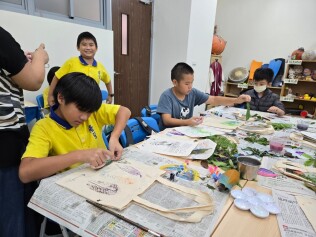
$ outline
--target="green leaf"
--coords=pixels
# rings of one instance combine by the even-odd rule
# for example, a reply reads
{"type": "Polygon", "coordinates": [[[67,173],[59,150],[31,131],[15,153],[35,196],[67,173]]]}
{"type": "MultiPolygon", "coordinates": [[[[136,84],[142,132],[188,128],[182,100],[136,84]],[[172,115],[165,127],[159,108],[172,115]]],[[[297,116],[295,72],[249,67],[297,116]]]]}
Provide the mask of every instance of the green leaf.
{"type": "Polygon", "coordinates": [[[246,117],[246,121],[249,120],[250,116],[251,118],[250,111],[250,103],[249,102],[246,104],[247,108],[246,117]]]}
{"type": "Polygon", "coordinates": [[[208,188],[212,190],[214,190],[216,189],[212,186],[208,184],[206,185],[207,187],[208,188]]]}
{"type": "Polygon", "coordinates": [[[314,160],[312,159],[305,161],[304,164],[305,166],[309,166],[313,165],[314,160]]]}
{"type": "Polygon", "coordinates": [[[235,167],[231,159],[228,160],[230,166],[233,168],[235,167]]]}

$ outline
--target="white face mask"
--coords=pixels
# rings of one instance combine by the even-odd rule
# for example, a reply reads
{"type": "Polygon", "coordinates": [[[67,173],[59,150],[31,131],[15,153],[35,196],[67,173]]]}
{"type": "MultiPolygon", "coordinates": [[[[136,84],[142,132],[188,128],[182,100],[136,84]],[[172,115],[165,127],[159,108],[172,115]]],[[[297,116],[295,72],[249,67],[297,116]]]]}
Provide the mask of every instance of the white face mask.
{"type": "Polygon", "coordinates": [[[265,91],[267,86],[265,85],[261,85],[263,86],[254,86],[254,90],[258,93],[260,93],[264,91],[265,91]]]}

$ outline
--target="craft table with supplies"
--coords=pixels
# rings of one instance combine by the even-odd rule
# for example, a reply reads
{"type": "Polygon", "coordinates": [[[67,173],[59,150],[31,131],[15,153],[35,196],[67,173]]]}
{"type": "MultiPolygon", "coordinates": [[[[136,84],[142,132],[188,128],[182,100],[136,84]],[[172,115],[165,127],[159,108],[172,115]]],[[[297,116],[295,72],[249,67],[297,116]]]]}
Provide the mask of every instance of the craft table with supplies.
{"type": "Polygon", "coordinates": [[[297,118],[286,116],[278,118],[274,114],[251,111],[249,120],[245,122],[246,110],[234,108],[217,107],[205,112],[204,123],[196,127],[179,127],[165,130],[131,147],[125,148],[122,159],[98,170],[93,170],[86,164],[42,180],[28,205],[31,208],[81,236],[171,236],[206,237],[210,236],[223,237],[235,236],[239,237],[294,236],[316,236],[314,214],[310,211],[316,204],[316,193],[305,186],[304,182],[311,185],[316,172],[310,164],[316,160],[315,134],[316,130],[315,120],[297,118]],[[260,169],[253,174],[255,178],[249,178],[250,173],[242,170],[240,165],[241,157],[249,157],[261,164],[260,169]],[[227,182],[224,178],[231,171],[236,172],[237,165],[242,175],[250,180],[239,180],[239,185],[234,181],[227,182]],[[131,194],[143,186],[137,184],[148,181],[146,177],[152,177],[155,181],[137,195],[131,194]],[[219,191],[222,184],[227,191],[219,191]],[[229,159],[224,159],[222,154],[228,154],[229,159]],[[301,124],[306,125],[308,130],[302,129],[301,124]],[[133,189],[129,190],[131,184],[136,185],[133,189]],[[226,144],[233,145],[223,149],[226,144]],[[98,208],[101,203],[104,208],[98,208]],[[290,213],[295,210],[295,216],[290,213]],[[193,202],[194,194],[197,199],[193,202]]]}

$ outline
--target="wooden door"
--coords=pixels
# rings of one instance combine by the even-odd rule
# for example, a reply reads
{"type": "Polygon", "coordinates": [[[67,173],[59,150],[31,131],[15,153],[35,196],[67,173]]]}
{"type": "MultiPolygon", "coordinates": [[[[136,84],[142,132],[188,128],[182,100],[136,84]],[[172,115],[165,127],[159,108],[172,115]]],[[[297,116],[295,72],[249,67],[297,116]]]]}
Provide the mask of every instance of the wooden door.
{"type": "Polygon", "coordinates": [[[148,104],[149,99],[149,84],[150,62],[151,25],[152,13],[152,5],[145,4],[137,0],[112,0],[112,27],[114,34],[114,69],[115,73],[114,78],[114,82],[115,104],[119,104],[128,107],[132,112],[132,116],[139,116],[141,108],[148,104]],[[124,30],[125,28],[127,43],[125,48],[124,44],[124,39],[122,42],[122,35],[124,35],[124,30]]]}

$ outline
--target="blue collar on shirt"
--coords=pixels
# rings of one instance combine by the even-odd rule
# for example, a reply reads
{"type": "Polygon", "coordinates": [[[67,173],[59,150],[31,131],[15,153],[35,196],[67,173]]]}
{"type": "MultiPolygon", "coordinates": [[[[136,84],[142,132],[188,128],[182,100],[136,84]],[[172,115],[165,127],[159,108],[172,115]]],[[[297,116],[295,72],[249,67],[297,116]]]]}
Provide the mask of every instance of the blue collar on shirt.
{"type": "Polygon", "coordinates": [[[53,105],[50,109],[50,118],[56,122],[60,125],[67,130],[71,129],[72,127],[69,123],[58,116],[55,112],[55,111],[58,107],[60,105],[57,104],[53,105]]]}
{"type": "MultiPolygon", "coordinates": [[[[84,65],[86,66],[89,65],[83,58],[80,54],[79,58],[80,62],[84,65]]],[[[97,62],[94,58],[92,65],[92,66],[96,67],[97,66],[97,62]]]]}

